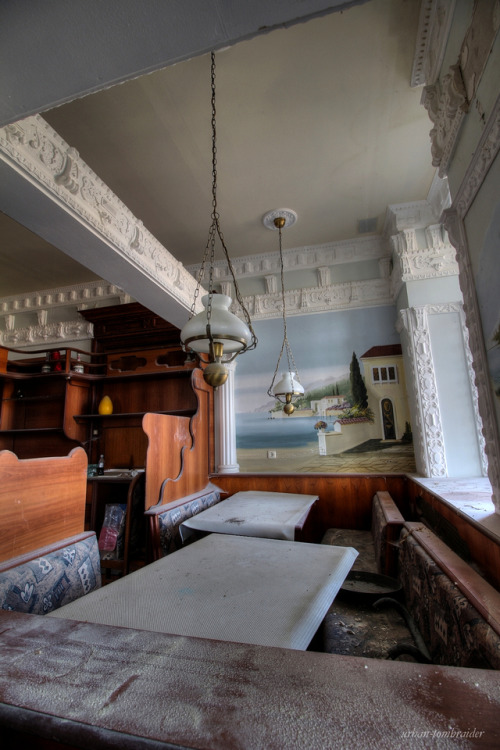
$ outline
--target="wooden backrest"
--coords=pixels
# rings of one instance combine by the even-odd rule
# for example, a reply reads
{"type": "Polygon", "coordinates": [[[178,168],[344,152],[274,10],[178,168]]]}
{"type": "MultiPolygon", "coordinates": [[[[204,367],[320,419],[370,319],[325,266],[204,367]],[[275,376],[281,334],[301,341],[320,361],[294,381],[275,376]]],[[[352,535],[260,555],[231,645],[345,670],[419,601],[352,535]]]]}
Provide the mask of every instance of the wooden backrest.
{"type": "Polygon", "coordinates": [[[143,418],[142,427],[148,438],[146,469],[145,510],[159,503],[168,503],[200,491],[207,485],[213,462],[213,421],[212,388],[205,383],[201,369],[195,369],[192,375],[192,385],[198,401],[198,409],[193,417],[148,413],[143,418]]]}
{"type": "Polygon", "coordinates": [[[54,543],[84,531],[84,524],[87,480],[87,456],[83,448],[79,447],[72,450],[68,456],[19,460],[13,452],[0,451],[0,562],[8,559],[54,543]]]}

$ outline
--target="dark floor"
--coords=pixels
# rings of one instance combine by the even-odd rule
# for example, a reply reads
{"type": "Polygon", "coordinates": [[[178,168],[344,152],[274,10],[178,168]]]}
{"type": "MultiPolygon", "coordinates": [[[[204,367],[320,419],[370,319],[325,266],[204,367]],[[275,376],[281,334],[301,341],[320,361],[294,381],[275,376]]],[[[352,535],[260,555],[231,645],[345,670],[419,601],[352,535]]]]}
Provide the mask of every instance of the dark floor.
{"type": "MultiPolygon", "coordinates": [[[[393,658],[411,661],[421,660],[413,651],[417,645],[405,618],[399,609],[404,603],[399,592],[386,594],[382,591],[378,594],[367,585],[365,594],[348,589],[350,581],[346,581],[326,615],[316,642],[327,653],[383,659],[391,658],[390,651],[395,649],[399,656],[393,653],[393,658]],[[378,610],[373,605],[376,601],[380,602],[378,610]]],[[[341,529],[329,529],[324,535],[322,543],[343,546],[351,546],[358,550],[358,557],[353,566],[352,571],[361,571],[371,574],[377,573],[377,566],[371,532],[341,529]]]]}

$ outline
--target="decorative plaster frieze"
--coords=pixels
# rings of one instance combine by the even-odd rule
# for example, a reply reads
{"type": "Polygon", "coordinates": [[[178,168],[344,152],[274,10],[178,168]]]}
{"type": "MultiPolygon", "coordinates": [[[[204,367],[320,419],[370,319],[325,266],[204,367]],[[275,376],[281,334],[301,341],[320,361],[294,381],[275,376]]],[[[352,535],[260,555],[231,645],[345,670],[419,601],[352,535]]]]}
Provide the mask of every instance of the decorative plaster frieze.
{"type": "Polygon", "coordinates": [[[77,309],[83,309],[111,300],[116,301],[117,297],[121,302],[130,301],[130,297],[123,292],[120,288],[105,281],[100,280],[92,282],[45,290],[32,292],[28,294],[16,295],[0,298],[0,317],[7,317],[13,313],[32,312],[49,308],[73,306],[77,309]]]}
{"type": "Polygon", "coordinates": [[[475,95],[490,54],[497,33],[500,26],[500,5],[498,0],[475,0],[473,10],[471,22],[464,38],[459,57],[459,63],[468,101],[472,102],[475,95]]]}
{"type": "MultiPolygon", "coordinates": [[[[345,263],[360,262],[382,258],[388,255],[387,247],[382,237],[378,236],[356,238],[352,240],[283,250],[283,261],[284,271],[303,270],[345,263]]],[[[261,276],[274,273],[280,273],[280,262],[279,251],[260,255],[245,256],[232,259],[235,274],[238,279],[249,277],[261,276]]],[[[221,281],[231,278],[227,264],[223,259],[214,263],[214,279],[221,281]]],[[[200,264],[186,267],[196,277],[199,271],[200,264]]]]}
{"type": "Polygon", "coordinates": [[[500,149],[500,95],[496,101],[466,172],[463,180],[457,192],[450,209],[443,212],[445,224],[448,227],[447,216],[456,213],[458,217],[464,218],[467,213],[500,149]]]}
{"type": "Polygon", "coordinates": [[[0,129],[0,157],[50,195],[52,199],[77,216],[80,222],[87,224],[91,231],[103,237],[114,250],[161,286],[187,309],[191,306],[196,283],[192,276],[153,236],[119,199],[82,160],[75,149],[71,147],[38,115],[29,117],[0,129]]]}
{"type": "Polygon", "coordinates": [[[404,230],[390,238],[393,248],[393,266],[391,274],[391,294],[394,301],[397,297],[403,284],[410,281],[425,280],[458,275],[459,269],[456,259],[456,251],[449,241],[445,230],[442,225],[434,224],[425,228],[426,247],[419,247],[417,241],[415,230],[404,230]]]}
{"type": "Polygon", "coordinates": [[[430,132],[431,144],[432,164],[439,168],[439,176],[446,176],[449,163],[463,119],[469,108],[469,102],[467,97],[459,63],[450,67],[450,71],[443,79],[442,84],[438,81],[425,87],[422,94],[422,104],[427,110],[430,118],[434,126],[430,132]]]}
{"type": "MultiPolygon", "coordinates": [[[[392,301],[388,279],[375,279],[364,281],[339,283],[323,287],[306,288],[298,290],[290,290],[285,292],[285,301],[287,316],[311,314],[322,312],[388,305],[393,305],[392,301]]],[[[280,293],[270,293],[244,297],[244,302],[253,320],[260,320],[281,317],[282,313],[282,297],[280,293]]]]}
{"type": "Polygon", "coordinates": [[[14,295],[0,299],[0,324],[3,320],[4,330],[0,330],[0,344],[22,349],[31,346],[63,343],[68,340],[82,341],[93,337],[93,329],[78,314],[80,310],[108,305],[125,304],[134,300],[119,288],[102,280],[94,282],[38,291],[18,296],[14,295]],[[60,321],[49,321],[49,312],[56,309],[60,321]]]}
{"type": "Polygon", "coordinates": [[[0,334],[0,340],[2,345],[9,347],[22,349],[28,347],[64,344],[64,342],[72,341],[82,341],[92,339],[93,335],[93,328],[92,324],[82,319],[78,319],[55,322],[48,324],[41,324],[24,328],[17,328],[13,330],[7,330],[0,334]]]}
{"type": "Polygon", "coordinates": [[[399,311],[398,329],[405,339],[405,350],[409,360],[412,377],[407,379],[407,388],[414,388],[409,401],[413,405],[415,425],[414,436],[414,445],[417,470],[425,477],[447,477],[447,467],[444,440],[433,357],[427,319],[428,312],[425,307],[415,307],[399,311]]]}
{"type": "Polygon", "coordinates": [[[411,87],[435,83],[442,64],[454,11],[455,5],[455,0],[423,0],[421,6],[414,61],[411,78],[411,87]]]}
{"type": "Polygon", "coordinates": [[[463,40],[457,62],[449,68],[448,72],[441,81],[428,79],[422,95],[422,103],[427,110],[434,126],[430,133],[433,165],[439,167],[439,176],[444,176],[447,172],[449,164],[463,119],[473,101],[491,52],[492,47],[500,25],[499,4],[497,0],[475,0],[471,21],[463,40]]]}

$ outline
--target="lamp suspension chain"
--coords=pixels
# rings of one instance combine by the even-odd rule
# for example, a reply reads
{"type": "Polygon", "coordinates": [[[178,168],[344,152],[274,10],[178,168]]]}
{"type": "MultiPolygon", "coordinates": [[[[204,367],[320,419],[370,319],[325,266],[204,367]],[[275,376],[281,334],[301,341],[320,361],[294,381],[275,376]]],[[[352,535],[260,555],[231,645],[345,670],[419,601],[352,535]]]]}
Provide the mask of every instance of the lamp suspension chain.
{"type": "Polygon", "coordinates": [[[255,348],[258,342],[251,324],[249,313],[244,304],[221,229],[217,201],[217,154],[215,54],[211,51],[211,119],[212,141],[212,201],[211,222],[203,257],[197,276],[197,281],[189,319],[181,331],[181,342],[185,350],[195,352],[204,366],[203,375],[206,382],[215,387],[222,385],[227,379],[229,373],[225,364],[232,361],[239,354],[255,348]],[[215,267],[215,246],[217,235],[221,243],[227,265],[232,277],[236,298],[244,316],[245,322],[229,310],[232,298],[216,291],[214,287],[215,267]],[[205,279],[207,262],[209,266],[208,273],[208,292],[200,299],[206,310],[195,314],[203,281],[205,279]]]}

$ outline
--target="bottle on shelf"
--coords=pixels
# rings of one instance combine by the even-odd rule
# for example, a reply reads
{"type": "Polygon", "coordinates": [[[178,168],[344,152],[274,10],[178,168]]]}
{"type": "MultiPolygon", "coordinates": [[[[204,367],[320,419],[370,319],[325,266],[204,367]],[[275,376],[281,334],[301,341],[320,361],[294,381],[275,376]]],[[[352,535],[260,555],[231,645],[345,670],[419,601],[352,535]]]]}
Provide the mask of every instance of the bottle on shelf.
{"type": "Polygon", "coordinates": [[[74,367],[74,372],[79,373],[84,373],[84,366],[81,361],[81,354],[77,352],[77,362],[74,367]]]}
{"type": "Polygon", "coordinates": [[[53,354],[53,358],[55,361],[54,367],[54,371],[59,372],[63,371],[62,370],[62,365],[60,352],[56,350],[53,354]]]}
{"type": "Polygon", "coordinates": [[[41,368],[42,373],[50,373],[51,369],[50,358],[50,352],[47,352],[46,355],[44,364],[42,366],[42,370],[41,368]]]}
{"type": "Polygon", "coordinates": [[[101,454],[98,462],[97,473],[97,474],[101,476],[104,475],[104,456],[105,455],[101,454]]]}

